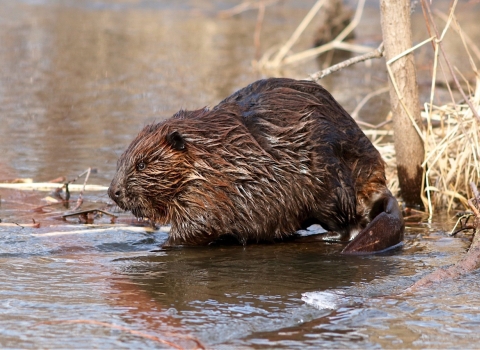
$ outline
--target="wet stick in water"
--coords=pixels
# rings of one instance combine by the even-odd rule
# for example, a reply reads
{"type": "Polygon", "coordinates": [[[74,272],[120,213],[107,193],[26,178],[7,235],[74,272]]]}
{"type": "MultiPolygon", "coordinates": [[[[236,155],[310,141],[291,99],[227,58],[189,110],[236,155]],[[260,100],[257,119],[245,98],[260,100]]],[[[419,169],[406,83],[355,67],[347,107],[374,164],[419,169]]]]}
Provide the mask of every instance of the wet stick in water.
{"type": "Polygon", "coordinates": [[[79,178],[84,175],[86,175],[85,178],[82,190],[80,192],[79,196],[77,200],[77,203],[74,209],[73,208],[74,211],[79,209],[83,203],[83,192],[85,191],[85,187],[91,172],[96,172],[96,169],[93,169],[90,167],[82,173],[80,174],[74,179],[66,184],[65,183],[67,193],[69,197],[68,186],[69,184],[74,182],[79,178]]]}

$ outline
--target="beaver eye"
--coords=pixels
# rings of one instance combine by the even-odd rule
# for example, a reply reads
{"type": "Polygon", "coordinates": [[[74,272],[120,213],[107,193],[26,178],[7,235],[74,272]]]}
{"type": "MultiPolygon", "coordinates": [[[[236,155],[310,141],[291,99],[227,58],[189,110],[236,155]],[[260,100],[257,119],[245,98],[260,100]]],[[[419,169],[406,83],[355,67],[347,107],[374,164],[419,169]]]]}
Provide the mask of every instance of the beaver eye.
{"type": "Polygon", "coordinates": [[[138,171],[142,171],[146,168],[146,164],[142,161],[138,163],[137,162],[136,168],[138,171]]]}

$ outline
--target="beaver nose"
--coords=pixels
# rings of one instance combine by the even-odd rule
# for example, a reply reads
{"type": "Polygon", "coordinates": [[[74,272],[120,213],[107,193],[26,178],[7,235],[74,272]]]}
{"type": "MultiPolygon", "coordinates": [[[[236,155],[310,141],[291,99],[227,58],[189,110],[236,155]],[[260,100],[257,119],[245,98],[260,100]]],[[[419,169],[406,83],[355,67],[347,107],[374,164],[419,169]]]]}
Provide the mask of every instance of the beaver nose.
{"type": "Polygon", "coordinates": [[[108,194],[111,199],[115,201],[121,199],[122,192],[120,188],[116,184],[112,183],[108,189],[108,194]]]}

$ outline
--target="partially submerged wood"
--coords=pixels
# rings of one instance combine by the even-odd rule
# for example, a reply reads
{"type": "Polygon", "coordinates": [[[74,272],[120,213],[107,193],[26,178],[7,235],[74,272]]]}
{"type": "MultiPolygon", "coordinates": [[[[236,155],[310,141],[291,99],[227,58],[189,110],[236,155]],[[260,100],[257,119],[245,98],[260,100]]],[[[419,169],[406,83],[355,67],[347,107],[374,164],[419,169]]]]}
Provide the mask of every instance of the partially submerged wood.
{"type": "Polygon", "coordinates": [[[36,219],[41,218],[41,220],[64,220],[70,217],[78,217],[81,222],[88,223],[92,223],[103,215],[110,216],[112,222],[116,219],[116,215],[109,213],[106,209],[107,204],[92,203],[80,210],[80,208],[83,204],[83,191],[99,191],[106,192],[107,187],[96,185],[88,185],[87,183],[89,176],[92,172],[96,172],[95,168],[89,168],[68,182],[64,177],[59,177],[49,182],[36,183],[31,179],[18,179],[7,181],[0,183],[0,189],[4,189],[1,193],[8,193],[8,200],[10,207],[13,205],[14,209],[10,208],[10,212],[15,211],[18,215],[6,217],[6,222],[2,226],[32,227],[37,228],[41,225],[36,219]],[[69,208],[71,203],[70,196],[70,191],[78,191],[79,193],[76,203],[75,208],[69,212],[64,211],[69,208]],[[72,184],[82,176],[86,176],[83,185],[72,184]],[[45,191],[51,192],[51,195],[44,197],[38,192],[45,191]],[[20,194],[21,191],[32,191],[30,195],[20,194]],[[33,220],[33,224],[22,224],[23,222],[33,220]],[[41,202],[49,204],[39,205],[41,202]],[[26,201],[27,197],[31,201],[26,201]]]}
{"type": "Polygon", "coordinates": [[[0,222],[0,227],[18,227],[23,228],[27,227],[34,228],[38,228],[40,227],[40,223],[36,222],[30,223],[4,223],[0,222]]]}
{"type": "MultiPolygon", "coordinates": [[[[63,188],[64,184],[46,182],[36,183],[0,183],[0,188],[4,188],[29,191],[33,190],[42,191],[49,191],[54,190],[58,188],[63,188]]],[[[83,190],[88,191],[105,191],[109,188],[105,186],[95,185],[85,185],[73,184],[69,184],[69,190],[73,192],[79,192],[83,190]]]]}
{"type": "Polygon", "coordinates": [[[102,215],[105,215],[110,217],[112,223],[114,223],[116,218],[118,216],[102,209],[95,208],[93,209],[75,210],[71,212],[63,214],[62,217],[64,219],[71,217],[77,217],[81,222],[91,224],[93,223],[95,219],[102,215]]]}
{"type": "Polygon", "coordinates": [[[425,276],[419,280],[405,291],[407,293],[413,292],[419,289],[430,285],[433,283],[455,278],[478,269],[480,266],[480,236],[478,232],[480,229],[480,195],[477,186],[473,183],[471,183],[473,194],[474,192],[474,197],[469,200],[469,204],[475,215],[472,227],[473,229],[473,239],[470,248],[463,258],[455,264],[447,268],[440,268],[425,276]]]}

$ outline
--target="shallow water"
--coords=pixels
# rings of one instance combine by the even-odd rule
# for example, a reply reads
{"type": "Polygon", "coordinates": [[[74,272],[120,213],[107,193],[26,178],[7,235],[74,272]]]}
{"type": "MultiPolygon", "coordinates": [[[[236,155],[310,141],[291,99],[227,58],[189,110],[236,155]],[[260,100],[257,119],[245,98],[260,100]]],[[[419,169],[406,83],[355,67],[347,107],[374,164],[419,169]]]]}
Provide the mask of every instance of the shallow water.
{"type": "MultiPolygon", "coordinates": [[[[0,220],[18,225],[0,227],[0,346],[6,348],[133,348],[172,347],[160,339],[190,349],[200,342],[208,348],[306,348],[475,348],[478,341],[479,303],[478,273],[407,295],[401,292],[430,270],[457,262],[469,245],[468,235],[452,238],[446,233],[454,225],[449,216],[437,217],[433,223],[408,223],[404,247],[382,255],[347,257],[339,255],[342,246],[317,243],[296,243],[159,250],[159,246],[168,236],[168,227],[152,232],[122,215],[112,227],[106,217],[95,220],[97,226],[80,224],[74,217],[65,221],[58,218],[67,210],[60,205],[45,206],[48,192],[0,190],[0,220]],[[34,219],[41,228],[26,227],[34,219]]],[[[239,88],[265,75],[250,68],[256,52],[252,42],[257,12],[250,11],[229,19],[219,19],[216,12],[237,5],[237,1],[188,1],[182,2],[139,0],[97,1],[17,0],[0,2],[0,179],[29,178],[43,182],[63,175],[70,179],[92,166],[97,169],[88,182],[107,186],[114,173],[117,158],[143,125],[168,117],[179,109],[211,106],[239,88]]],[[[387,80],[379,61],[343,71],[322,82],[349,111],[368,93],[384,85],[387,80]]],[[[262,51],[288,37],[313,2],[288,1],[267,9],[262,39],[262,51]]],[[[360,42],[375,47],[379,40],[376,2],[370,1],[357,32],[360,42]]],[[[384,98],[378,98],[360,115],[367,121],[383,120],[389,106],[384,98]]],[[[319,69],[316,60],[271,74],[302,78],[319,69]]],[[[109,204],[105,192],[85,193],[85,206],[105,207],[109,204]]],[[[462,23],[473,27],[477,7],[463,4],[462,23]]],[[[415,14],[414,23],[421,24],[421,14],[415,14]]],[[[311,41],[307,38],[298,47],[308,47],[311,41]]],[[[419,26],[416,33],[420,38],[425,29],[419,26]]],[[[475,40],[479,31],[469,32],[475,40]]]]}

